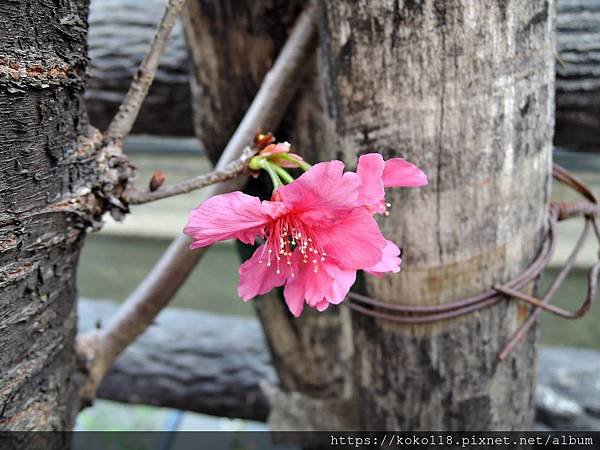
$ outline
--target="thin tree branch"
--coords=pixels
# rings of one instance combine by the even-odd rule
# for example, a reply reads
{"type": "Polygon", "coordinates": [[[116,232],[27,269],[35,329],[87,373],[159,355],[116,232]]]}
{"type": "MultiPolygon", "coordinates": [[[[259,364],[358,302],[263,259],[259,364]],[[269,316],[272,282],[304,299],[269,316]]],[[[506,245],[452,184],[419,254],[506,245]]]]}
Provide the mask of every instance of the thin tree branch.
{"type": "MultiPolygon", "coordinates": [[[[233,417],[265,421],[269,410],[268,400],[260,385],[265,382],[275,385],[279,382],[276,373],[270,363],[271,359],[261,327],[256,318],[169,307],[160,313],[152,326],[119,356],[98,388],[97,397],[128,403],[143,403],[227,417],[233,417]]],[[[78,303],[78,328],[85,331],[96,329],[96,323],[106,323],[119,307],[118,303],[109,301],[80,299],[78,303]]]]}
{"type": "MultiPolygon", "coordinates": [[[[189,250],[190,241],[187,237],[181,236],[175,239],[152,270],[122,305],[119,310],[105,328],[77,337],[77,351],[82,370],[88,379],[79,392],[83,404],[93,400],[97,387],[109,368],[126,347],[134,341],[152,322],[158,313],[167,305],[204,253],[206,249],[189,250]]],[[[309,4],[298,19],[291,34],[272,68],[267,74],[252,104],[225,149],[215,169],[222,170],[241,156],[244,149],[253,138],[258,129],[276,129],[282,118],[304,74],[304,68],[316,45],[317,30],[314,4],[309,4]]],[[[225,183],[211,185],[209,196],[241,188],[246,177],[238,177],[225,183]]]]}
{"type": "Polygon", "coordinates": [[[168,0],[164,13],[150,46],[149,50],[141,63],[125,97],[120,106],[117,113],[112,120],[105,135],[108,140],[116,141],[120,141],[126,137],[130,132],[137,117],[143,102],[154,79],[160,60],[161,56],[164,51],[168,37],[186,0],[168,0]]]}
{"type": "Polygon", "coordinates": [[[130,204],[142,204],[166,198],[191,192],[198,189],[211,185],[224,182],[232,179],[243,174],[246,170],[248,161],[255,155],[255,151],[248,147],[246,147],[241,157],[233,161],[221,170],[217,170],[168,186],[162,187],[155,191],[140,191],[133,189],[125,193],[124,199],[130,204]]]}

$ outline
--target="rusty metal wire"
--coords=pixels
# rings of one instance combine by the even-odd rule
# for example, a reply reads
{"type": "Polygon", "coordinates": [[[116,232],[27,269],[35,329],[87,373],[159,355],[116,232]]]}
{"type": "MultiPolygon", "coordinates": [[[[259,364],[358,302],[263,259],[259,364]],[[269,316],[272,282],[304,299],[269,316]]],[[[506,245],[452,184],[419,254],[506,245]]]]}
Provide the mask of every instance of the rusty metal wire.
{"type": "Polygon", "coordinates": [[[571,270],[588,236],[591,228],[600,246],[600,228],[596,221],[596,215],[600,214],[600,205],[597,197],[585,184],[564,168],[555,164],[553,168],[553,177],[581,195],[585,200],[570,202],[554,202],[549,205],[549,226],[539,251],[533,262],[518,275],[505,283],[493,285],[489,290],[473,296],[438,305],[405,305],[388,303],[353,292],[348,293],[348,305],[354,312],[397,323],[413,325],[431,323],[460,317],[493,305],[507,299],[525,302],[533,307],[528,317],[517,329],[498,354],[498,360],[504,360],[536,321],[543,310],[567,319],[577,319],[583,317],[589,310],[596,297],[598,277],[600,273],[600,259],[589,269],[587,294],[582,305],[575,311],[569,311],[549,303],[571,270]],[[522,292],[525,287],[538,280],[553,255],[556,246],[557,222],[574,218],[584,218],[584,225],[574,247],[562,268],[541,298],[522,292]]]}

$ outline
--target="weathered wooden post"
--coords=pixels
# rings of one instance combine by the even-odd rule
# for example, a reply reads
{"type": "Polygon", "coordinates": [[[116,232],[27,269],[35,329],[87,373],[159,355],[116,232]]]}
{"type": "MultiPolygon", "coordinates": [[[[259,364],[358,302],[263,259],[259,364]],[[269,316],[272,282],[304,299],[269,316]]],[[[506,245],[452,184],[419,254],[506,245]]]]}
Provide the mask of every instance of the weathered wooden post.
{"type": "MultiPolygon", "coordinates": [[[[377,151],[387,157],[400,155],[416,163],[428,173],[430,186],[417,190],[393,190],[391,216],[382,220],[384,234],[404,248],[402,273],[381,279],[366,278],[366,293],[387,302],[420,305],[439,304],[483,291],[517,274],[535,256],[546,222],[554,106],[554,2],[541,0],[508,2],[492,0],[359,1],[342,0],[334,2],[320,1],[321,49],[326,66],[320,71],[325,80],[329,114],[337,132],[340,155],[351,165],[362,152],[377,151]]],[[[526,429],[532,425],[535,364],[535,333],[531,332],[505,362],[498,362],[495,355],[528,311],[526,307],[506,302],[456,320],[417,326],[403,326],[357,314],[353,316],[355,367],[361,428],[408,430],[493,430],[526,429]]]]}
{"type": "MultiPolygon", "coordinates": [[[[264,75],[277,55],[305,1],[279,1],[231,0],[227,1],[191,0],[184,11],[183,23],[192,63],[192,90],[195,113],[195,130],[213,161],[217,158],[261,83],[264,75]]],[[[300,319],[293,319],[278,292],[274,291],[253,301],[264,330],[279,377],[280,389],[269,390],[272,406],[271,425],[277,429],[348,428],[355,424],[350,377],[352,349],[348,315],[347,326],[342,330],[340,316],[336,310],[322,314],[306,310],[300,319]]],[[[323,114],[322,99],[315,57],[306,67],[306,78],[279,128],[275,131],[279,140],[289,140],[305,158],[311,161],[330,157],[328,123],[323,114]]]]}

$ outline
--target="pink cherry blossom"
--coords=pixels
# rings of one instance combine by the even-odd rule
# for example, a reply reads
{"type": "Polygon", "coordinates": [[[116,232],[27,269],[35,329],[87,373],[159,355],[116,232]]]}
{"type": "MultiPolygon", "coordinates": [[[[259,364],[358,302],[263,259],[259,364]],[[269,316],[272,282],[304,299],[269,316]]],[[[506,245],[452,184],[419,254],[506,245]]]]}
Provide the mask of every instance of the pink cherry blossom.
{"type": "Polygon", "coordinates": [[[357,270],[364,270],[377,276],[400,270],[400,250],[396,245],[383,237],[373,216],[375,212],[385,212],[384,186],[420,186],[427,182],[425,175],[413,165],[397,157],[385,163],[379,154],[368,154],[360,158],[356,173],[344,171],[344,164],[340,161],[318,163],[296,180],[276,190],[270,201],[261,201],[255,197],[236,192],[216,196],[209,199],[192,211],[184,231],[192,238],[191,248],[203,247],[222,240],[236,238],[251,245],[257,237],[264,239],[264,243],[257,248],[251,258],[241,265],[238,295],[246,301],[282,285],[286,303],[294,316],[299,316],[305,304],[320,311],[325,310],[329,305],[342,303],[355,280],[357,270]]]}
{"type": "Polygon", "coordinates": [[[414,165],[401,158],[394,158],[384,161],[382,155],[375,153],[370,153],[361,156],[358,161],[357,172],[361,180],[360,200],[364,206],[374,213],[384,214],[387,209],[387,205],[385,201],[385,196],[384,187],[415,187],[427,185],[428,181],[426,175],[414,165]]]}

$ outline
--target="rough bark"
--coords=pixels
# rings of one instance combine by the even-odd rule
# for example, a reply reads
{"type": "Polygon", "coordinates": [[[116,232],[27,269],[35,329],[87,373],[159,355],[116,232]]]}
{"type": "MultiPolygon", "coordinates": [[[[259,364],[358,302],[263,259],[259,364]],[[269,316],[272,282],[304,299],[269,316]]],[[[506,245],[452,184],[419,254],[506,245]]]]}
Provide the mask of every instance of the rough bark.
{"type": "MultiPolygon", "coordinates": [[[[193,0],[189,2],[183,21],[192,63],[192,91],[194,100],[196,132],[210,157],[215,160],[257,89],[266,71],[286,39],[288,30],[304,2],[236,0],[222,2],[193,0]]],[[[349,380],[351,353],[351,339],[340,330],[340,316],[334,312],[322,315],[307,313],[299,320],[294,320],[288,312],[279,292],[274,292],[254,301],[281,384],[269,390],[271,402],[276,403],[270,421],[272,428],[279,429],[349,428],[354,422],[352,417],[354,410],[347,404],[351,395],[349,380]]],[[[322,104],[315,58],[307,69],[307,76],[282,125],[274,131],[280,140],[290,140],[300,153],[309,160],[318,160],[318,151],[328,139],[322,104]]],[[[265,195],[265,187],[256,182],[247,188],[257,193],[265,195]]]]}
{"type": "MultiPolygon", "coordinates": [[[[321,1],[321,42],[329,113],[339,137],[339,157],[354,165],[358,154],[375,150],[387,157],[404,156],[425,170],[431,182],[427,188],[415,190],[390,190],[391,215],[380,222],[385,235],[404,247],[403,272],[378,280],[366,277],[365,292],[390,303],[438,304],[479,292],[518,273],[535,255],[546,218],[554,105],[554,74],[553,55],[554,5],[552,1],[400,1],[382,0],[375,2],[321,1]]],[[[505,362],[497,362],[496,353],[528,311],[525,307],[506,302],[461,319],[423,326],[402,326],[356,314],[353,318],[356,380],[361,428],[412,430],[504,430],[530,428],[533,417],[533,388],[535,368],[535,335],[532,331],[505,362]]]]}
{"type": "Polygon", "coordinates": [[[583,150],[600,150],[600,144],[600,78],[600,8],[600,0],[559,0],[557,6],[557,51],[563,64],[557,64],[556,97],[556,132],[555,141],[557,145],[583,150]]]}
{"type": "Polygon", "coordinates": [[[40,0],[29,0],[18,2],[3,2],[0,8],[0,139],[0,279],[1,296],[0,310],[0,430],[58,430],[71,428],[76,410],[74,337],[76,326],[75,297],[75,271],[84,234],[78,216],[46,208],[51,204],[61,201],[82,189],[91,175],[90,166],[94,158],[88,158],[84,148],[78,148],[78,136],[87,134],[86,119],[82,102],[83,77],[86,67],[87,0],[69,0],[50,3],[40,0]]]}
{"type": "Polygon", "coordinates": [[[191,0],[187,4],[182,17],[190,56],[195,132],[214,163],[237,126],[258,90],[264,76],[273,63],[301,7],[302,1],[287,1],[271,0],[262,2],[246,0],[230,0],[223,2],[208,0],[191,0]]]}
{"type": "MultiPolygon", "coordinates": [[[[164,9],[165,0],[102,0],[91,3],[90,11],[89,52],[90,56],[89,81],[85,96],[87,108],[91,123],[100,129],[105,130],[126,93],[151,41],[164,9]]],[[[177,23],[173,30],[151,89],[132,132],[140,134],[171,135],[181,135],[188,136],[193,134],[192,117],[188,76],[187,52],[181,26],[177,23]]]]}

